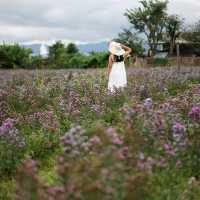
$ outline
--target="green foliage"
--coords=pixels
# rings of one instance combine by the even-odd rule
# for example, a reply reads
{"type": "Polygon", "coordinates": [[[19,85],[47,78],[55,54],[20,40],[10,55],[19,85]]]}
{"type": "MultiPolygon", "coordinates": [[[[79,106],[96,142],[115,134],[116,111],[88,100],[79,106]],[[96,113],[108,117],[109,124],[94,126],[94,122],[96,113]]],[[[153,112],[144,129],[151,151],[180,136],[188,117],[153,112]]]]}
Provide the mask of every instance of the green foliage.
{"type": "Polygon", "coordinates": [[[0,199],[3,200],[11,200],[15,199],[15,194],[14,196],[15,190],[14,183],[14,179],[5,179],[2,181],[1,179],[0,186],[0,199]]]}
{"type": "Polygon", "coordinates": [[[13,145],[11,145],[1,141],[0,144],[0,161],[1,159],[0,166],[0,177],[4,177],[13,175],[14,174],[17,167],[20,164],[21,160],[24,156],[24,149],[21,149],[13,145]]]}
{"type": "Polygon", "coordinates": [[[158,67],[167,66],[168,64],[168,59],[166,58],[156,58],[154,59],[153,60],[153,65],[154,67],[158,67]]]}
{"type": "Polygon", "coordinates": [[[92,52],[88,55],[84,55],[84,54],[78,52],[78,49],[75,44],[71,43],[66,47],[60,42],[58,42],[51,47],[50,46],[50,50],[49,61],[48,66],[50,66],[50,68],[83,68],[83,69],[87,68],[91,68],[106,67],[107,65],[108,57],[108,53],[104,52],[96,53],[98,52],[92,52]]]}
{"type": "Polygon", "coordinates": [[[181,37],[186,40],[191,42],[195,42],[200,43],[200,19],[199,21],[194,24],[195,25],[190,26],[185,30],[187,31],[182,32],[181,37]]]}
{"type": "Polygon", "coordinates": [[[31,68],[36,69],[41,69],[46,67],[45,63],[44,62],[44,58],[43,60],[42,56],[38,55],[40,56],[32,56],[31,59],[31,68]]]}
{"type": "Polygon", "coordinates": [[[4,45],[0,45],[0,68],[8,68],[12,69],[17,68],[29,68],[31,63],[30,62],[30,56],[32,52],[32,50],[31,49],[27,49],[23,48],[19,45],[17,44],[12,45],[2,44],[4,45]]]}
{"type": "Polygon", "coordinates": [[[65,65],[64,67],[67,68],[83,68],[83,67],[85,60],[85,56],[79,53],[77,53],[75,54],[67,57],[69,58],[67,60],[66,58],[65,65]]]}
{"type": "Polygon", "coordinates": [[[79,52],[79,51],[75,44],[71,43],[69,43],[66,49],[66,53],[69,54],[75,54],[79,52]]]}
{"type": "Polygon", "coordinates": [[[77,53],[73,55],[68,57],[68,60],[65,61],[65,63],[64,67],[67,68],[84,68],[82,69],[91,68],[105,68],[107,65],[109,54],[105,52],[101,52],[99,53],[95,52],[92,53],[88,55],[84,55],[84,54],[77,53]]]}
{"type": "Polygon", "coordinates": [[[170,43],[170,54],[173,54],[173,51],[175,47],[175,42],[177,38],[178,38],[180,34],[180,30],[183,22],[184,21],[180,19],[179,16],[175,15],[172,15],[167,18],[166,27],[166,31],[169,43],[170,43]]]}
{"type": "Polygon", "coordinates": [[[103,68],[107,66],[107,65],[109,54],[108,52],[95,52],[91,53],[88,57],[88,68],[90,67],[95,68],[99,68],[97,67],[103,68]]]}
{"type": "Polygon", "coordinates": [[[123,29],[123,32],[119,33],[118,38],[117,40],[122,43],[128,46],[132,49],[132,55],[143,55],[144,51],[144,49],[142,45],[142,40],[140,39],[139,38],[135,32],[134,34],[131,30],[125,29],[123,29]]]}
{"type": "Polygon", "coordinates": [[[129,21],[133,26],[133,27],[141,33],[143,33],[146,35],[150,48],[154,53],[155,51],[157,46],[157,42],[162,39],[163,31],[165,25],[167,13],[166,13],[168,1],[152,0],[143,0],[139,2],[143,5],[137,9],[128,9],[125,14],[129,21]]]}
{"type": "Polygon", "coordinates": [[[65,61],[66,57],[66,49],[64,45],[61,41],[59,41],[57,42],[49,48],[49,64],[50,62],[53,67],[51,68],[63,68],[64,66],[65,61]]]}

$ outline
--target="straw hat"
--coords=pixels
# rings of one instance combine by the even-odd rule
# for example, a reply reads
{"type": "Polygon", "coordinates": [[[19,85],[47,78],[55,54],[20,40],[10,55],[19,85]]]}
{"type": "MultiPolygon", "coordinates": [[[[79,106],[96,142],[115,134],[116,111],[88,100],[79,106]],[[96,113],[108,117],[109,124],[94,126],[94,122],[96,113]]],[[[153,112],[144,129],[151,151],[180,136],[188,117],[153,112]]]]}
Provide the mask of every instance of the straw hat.
{"type": "Polygon", "coordinates": [[[112,41],[111,43],[110,41],[109,47],[109,51],[113,54],[119,56],[123,55],[125,52],[125,50],[121,47],[120,43],[119,43],[112,41]]]}

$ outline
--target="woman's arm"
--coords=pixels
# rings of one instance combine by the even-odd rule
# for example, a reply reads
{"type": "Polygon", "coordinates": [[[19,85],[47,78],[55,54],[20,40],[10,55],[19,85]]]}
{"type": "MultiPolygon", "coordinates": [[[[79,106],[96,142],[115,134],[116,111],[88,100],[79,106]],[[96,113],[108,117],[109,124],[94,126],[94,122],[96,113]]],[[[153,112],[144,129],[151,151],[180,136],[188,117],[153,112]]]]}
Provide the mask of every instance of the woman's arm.
{"type": "Polygon", "coordinates": [[[113,56],[111,55],[109,56],[108,69],[108,77],[110,73],[112,68],[113,60],[113,56]]]}
{"type": "Polygon", "coordinates": [[[122,44],[121,43],[121,47],[125,50],[125,57],[128,57],[132,51],[132,49],[122,44]]]}

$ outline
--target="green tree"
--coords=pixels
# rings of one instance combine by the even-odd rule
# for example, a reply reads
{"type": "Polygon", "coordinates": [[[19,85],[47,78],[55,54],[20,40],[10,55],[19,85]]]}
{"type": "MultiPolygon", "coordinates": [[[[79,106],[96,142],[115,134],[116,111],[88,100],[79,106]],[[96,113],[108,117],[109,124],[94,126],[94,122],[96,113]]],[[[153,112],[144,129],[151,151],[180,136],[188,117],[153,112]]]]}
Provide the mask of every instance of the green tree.
{"type": "Polygon", "coordinates": [[[36,56],[32,56],[31,59],[31,66],[34,70],[36,68],[37,69],[41,69],[47,67],[45,66],[46,58],[45,60],[42,56],[38,55],[36,56]]]}
{"type": "Polygon", "coordinates": [[[118,36],[117,41],[118,41],[128,46],[132,49],[132,55],[136,54],[137,55],[142,55],[144,53],[144,49],[142,44],[142,40],[140,39],[139,38],[135,32],[134,34],[131,30],[125,29],[123,29],[123,32],[119,33],[118,36]]]}
{"type": "Polygon", "coordinates": [[[64,64],[66,57],[66,50],[64,44],[60,41],[59,41],[54,44],[55,45],[50,46],[49,51],[49,59],[51,64],[56,65],[53,67],[58,68],[62,68],[64,64]]]}
{"type": "Polygon", "coordinates": [[[79,52],[78,48],[77,47],[74,43],[69,43],[66,49],[66,53],[69,54],[75,54],[79,52]]]}
{"type": "Polygon", "coordinates": [[[181,37],[186,40],[192,42],[196,43],[200,43],[200,19],[199,21],[194,24],[195,25],[188,26],[188,27],[185,31],[181,33],[181,37]]]}
{"type": "Polygon", "coordinates": [[[31,49],[26,49],[17,44],[12,45],[4,44],[2,45],[0,45],[0,67],[3,68],[29,68],[31,64],[31,59],[30,59],[32,51],[31,49]]]}
{"type": "Polygon", "coordinates": [[[166,32],[167,36],[170,46],[170,53],[172,56],[175,46],[175,44],[176,40],[179,36],[181,32],[181,25],[183,24],[183,20],[181,20],[179,16],[175,15],[171,15],[167,18],[166,27],[166,32]]]}
{"type": "Polygon", "coordinates": [[[167,0],[163,1],[157,0],[141,0],[140,3],[142,4],[140,8],[134,9],[127,9],[125,15],[136,30],[146,35],[150,48],[150,50],[154,53],[155,53],[157,46],[157,42],[162,39],[163,31],[164,30],[167,16],[167,6],[168,2],[167,0]]]}

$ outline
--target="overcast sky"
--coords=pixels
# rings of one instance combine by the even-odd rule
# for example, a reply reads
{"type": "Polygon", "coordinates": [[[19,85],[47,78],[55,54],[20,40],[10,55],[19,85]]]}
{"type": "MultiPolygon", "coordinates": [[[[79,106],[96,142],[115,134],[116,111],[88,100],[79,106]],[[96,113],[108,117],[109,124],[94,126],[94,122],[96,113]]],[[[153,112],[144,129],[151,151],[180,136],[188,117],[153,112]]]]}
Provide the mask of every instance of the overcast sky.
{"type": "MultiPolygon", "coordinates": [[[[41,1],[33,0],[0,0],[0,41],[18,42],[37,41],[51,41],[61,39],[68,41],[93,42],[109,39],[115,37],[120,30],[124,27],[129,27],[129,24],[123,14],[127,8],[136,8],[139,4],[137,0],[39,0],[41,1]]],[[[169,6],[169,14],[175,13],[185,18],[188,23],[192,23],[200,19],[200,0],[170,0],[169,6]]]]}

